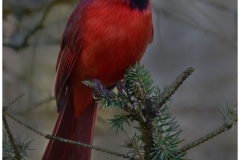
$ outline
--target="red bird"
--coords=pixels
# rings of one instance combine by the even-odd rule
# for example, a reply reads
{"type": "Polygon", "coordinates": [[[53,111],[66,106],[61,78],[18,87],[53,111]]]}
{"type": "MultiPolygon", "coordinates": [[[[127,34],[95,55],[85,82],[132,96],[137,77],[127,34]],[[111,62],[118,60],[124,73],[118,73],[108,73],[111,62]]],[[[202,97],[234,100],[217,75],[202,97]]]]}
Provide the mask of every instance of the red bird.
{"type": "MultiPolygon", "coordinates": [[[[122,79],[126,69],[130,66],[140,61],[148,45],[153,40],[153,30],[151,8],[149,0],[81,0],[73,12],[69,19],[62,37],[60,49],[56,67],[56,75],[54,83],[53,94],[56,98],[57,106],[59,114],[53,133],[56,136],[84,143],[91,144],[93,139],[97,110],[97,105],[92,97],[92,90],[82,83],[83,80],[96,79],[100,80],[106,87],[112,86],[122,79]]],[[[51,140],[48,144],[42,160],[89,160],[91,155],[91,150],[86,148],[51,140]]]]}

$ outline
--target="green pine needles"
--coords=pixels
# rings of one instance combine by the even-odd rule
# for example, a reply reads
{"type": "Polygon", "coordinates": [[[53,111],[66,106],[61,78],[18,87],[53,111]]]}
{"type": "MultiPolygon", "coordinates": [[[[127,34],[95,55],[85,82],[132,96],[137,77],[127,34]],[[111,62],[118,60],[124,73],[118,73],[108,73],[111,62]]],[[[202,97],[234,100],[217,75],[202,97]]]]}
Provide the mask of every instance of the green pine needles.
{"type": "MultiPolygon", "coordinates": [[[[34,150],[29,148],[33,140],[26,140],[28,139],[28,135],[23,141],[21,135],[17,134],[16,138],[15,136],[14,139],[15,143],[19,152],[20,152],[20,156],[19,159],[21,159],[25,160],[26,156],[27,158],[28,156],[27,152],[30,150],[34,150]]],[[[3,152],[3,160],[8,160],[17,159],[19,158],[16,158],[15,152],[13,148],[13,146],[8,137],[6,132],[3,132],[2,150],[3,152]]]]}
{"type": "Polygon", "coordinates": [[[130,148],[127,155],[131,157],[130,159],[163,160],[178,159],[182,159],[186,152],[179,153],[178,146],[181,141],[178,137],[181,132],[178,128],[179,126],[176,120],[168,110],[168,106],[166,104],[159,106],[161,100],[164,99],[165,95],[169,93],[171,87],[165,86],[162,91],[159,87],[153,86],[153,81],[149,72],[145,69],[143,65],[137,64],[135,66],[128,68],[124,77],[124,81],[117,84],[118,92],[108,91],[96,81],[84,81],[83,83],[95,90],[96,94],[95,98],[99,101],[100,107],[108,107],[112,109],[117,108],[125,110],[127,114],[115,115],[114,118],[109,120],[112,128],[116,129],[116,132],[123,131],[127,134],[124,129],[124,124],[130,125],[129,121],[137,121],[139,126],[134,126],[136,132],[134,136],[126,141],[124,147],[130,148]]]}
{"type": "Polygon", "coordinates": [[[150,96],[154,89],[154,88],[152,85],[154,81],[151,79],[151,75],[149,71],[145,70],[143,65],[137,64],[133,67],[128,68],[124,76],[125,82],[126,89],[127,87],[131,96],[134,96],[140,98],[139,96],[143,96],[142,94],[150,96]],[[140,94],[142,95],[139,95],[140,94]]]}
{"type": "Polygon", "coordinates": [[[151,159],[155,160],[159,160],[178,159],[182,159],[182,157],[187,153],[185,152],[176,157],[176,154],[177,156],[179,152],[178,148],[178,144],[184,140],[180,140],[178,137],[181,132],[181,130],[178,130],[179,125],[178,125],[176,119],[175,121],[175,117],[173,117],[171,113],[168,112],[168,107],[166,104],[160,112],[161,113],[162,113],[161,117],[155,119],[156,123],[156,128],[158,128],[157,132],[155,133],[156,135],[154,139],[154,145],[153,152],[150,154],[154,157],[151,159]]]}
{"type": "Polygon", "coordinates": [[[224,122],[237,118],[237,105],[236,105],[233,107],[231,107],[227,101],[225,102],[224,103],[223,101],[222,106],[218,107],[221,109],[219,110],[221,111],[217,112],[220,116],[224,122]]]}

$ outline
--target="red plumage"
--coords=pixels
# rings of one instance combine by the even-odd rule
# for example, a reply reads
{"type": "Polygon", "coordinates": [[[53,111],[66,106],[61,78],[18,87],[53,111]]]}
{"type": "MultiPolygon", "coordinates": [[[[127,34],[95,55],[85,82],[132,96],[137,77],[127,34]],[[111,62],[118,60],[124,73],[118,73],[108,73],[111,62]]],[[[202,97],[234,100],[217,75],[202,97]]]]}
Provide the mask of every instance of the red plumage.
{"type": "MultiPolygon", "coordinates": [[[[122,79],[125,71],[128,67],[140,61],[148,45],[153,40],[153,32],[151,12],[149,1],[146,0],[148,4],[144,9],[140,9],[132,5],[136,0],[81,0],[69,19],[61,43],[61,48],[56,67],[57,71],[53,90],[53,94],[56,98],[58,110],[60,113],[52,135],[55,135],[64,138],[91,144],[94,131],[97,110],[97,106],[92,97],[92,90],[82,84],[82,80],[94,79],[98,79],[106,86],[110,86],[115,84],[122,79]]],[[[86,160],[90,159],[91,152],[89,149],[54,141],[50,141],[42,159],[47,160],[65,159],[74,160],[86,160]]]]}

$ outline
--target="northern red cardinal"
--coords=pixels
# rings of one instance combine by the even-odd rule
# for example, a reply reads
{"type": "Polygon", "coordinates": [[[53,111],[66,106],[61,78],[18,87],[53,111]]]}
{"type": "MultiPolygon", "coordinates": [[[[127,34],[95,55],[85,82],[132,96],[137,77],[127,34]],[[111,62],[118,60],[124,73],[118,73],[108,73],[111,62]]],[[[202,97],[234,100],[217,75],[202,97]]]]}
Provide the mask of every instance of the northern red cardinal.
{"type": "MultiPolygon", "coordinates": [[[[97,105],[92,97],[92,90],[82,83],[83,80],[97,79],[101,81],[103,85],[107,87],[112,86],[122,79],[126,69],[137,62],[141,59],[148,45],[153,40],[153,30],[151,8],[149,0],[81,0],[73,12],[69,19],[62,37],[60,49],[56,67],[56,75],[54,83],[53,94],[56,98],[57,106],[59,114],[53,133],[53,135],[63,138],[81,142],[83,143],[92,144],[93,137],[97,112],[97,105]]],[[[42,160],[89,160],[91,155],[91,150],[86,148],[56,141],[51,140],[48,144],[42,160]]]]}

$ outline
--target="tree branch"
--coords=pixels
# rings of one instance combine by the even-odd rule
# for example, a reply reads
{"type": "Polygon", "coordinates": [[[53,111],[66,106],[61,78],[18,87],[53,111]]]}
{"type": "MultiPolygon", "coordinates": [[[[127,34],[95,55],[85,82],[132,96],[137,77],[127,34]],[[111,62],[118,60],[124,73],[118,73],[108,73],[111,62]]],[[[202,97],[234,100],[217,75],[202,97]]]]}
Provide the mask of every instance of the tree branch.
{"type": "Polygon", "coordinates": [[[125,141],[126,145],[131,148],[135,150],[135,151],[139,157],[139,160],[144,160],[144,157],[141,152],[137,143],[136,139],[133,137],[132,139],[131,137],[131,141],[125,141]]]}
{"type": "Polygon", "coordinates": [[[17,160],[21,160],[21,156],[17,146],[16,146],[14,138],[9,127],[8,122],[7,124],[7,120],[4,113],[3,115],[3,121],[4,127],[6,131],[10,142],[13,148],[15,154],[14,158],[17,160]]]}
{"type": "MultiPolygon", "coordinates": [[[[118,156],[124,158],[130,159],[131,157],[127,155],[113,151],[109,150],[99,147],[86,144],[83,143],[70,140],[58,137],[43,133],[28,125],[24,123],[20,120],[10,114],[5,110],[3,110],[4,115],[5,114],[20,124],[24,126],[30,130],[36,133],[41,136],[45,137],[46,139],[59,141],[65,143],[76,145],[83,147],[92,149],[103,152],[113,155],[118,156]]],[[[134,160],[139,160],[135,158],[136,159],[131,158],[134,160]]]]}
{"type": "Polygon", "coordinates": [[[20,99],[20,98],[24,96],[24,93],[22,93],[18,96],[20,97],[18,97],[7,105],[2,108],[5,110],[7,110],[9,106],[10,106],[20,99]]]}
{"type": "Polygon", "coordinates": [[[181,153],[191,149],[192,148],[211,139],[220,134],[232,128],[234,124],[238,121],[238,117],[236,116],[234,117],[230,117],[225,120],[222,126],[218,129],[217,129],[210,133],[190,143],[186,145],[179,149],[179,154],[181,154],[181,153]]]}
{"type": "Polygon", "coordinates": [[[193,73],[194,69],[191,67],[189,67],[189,68],[185,70],[182,74],[179,75],[176,79],[169,87],[167,92],[162,96],[164,98],[161,98],[157,105],[157,108],[161,108],[174,93],[180,86],[183,82],[185,80],[193,73]]]}

